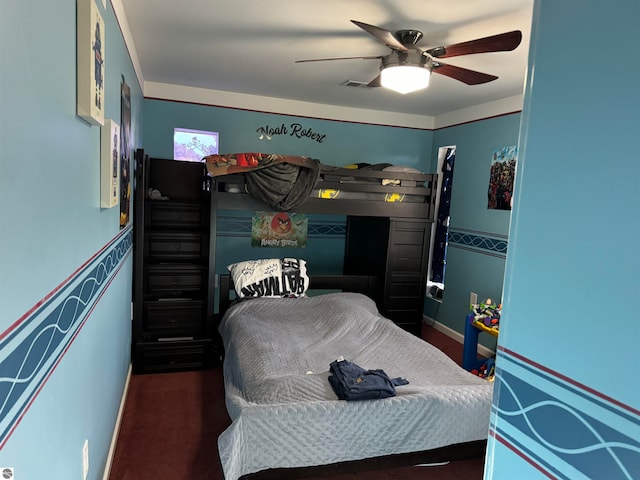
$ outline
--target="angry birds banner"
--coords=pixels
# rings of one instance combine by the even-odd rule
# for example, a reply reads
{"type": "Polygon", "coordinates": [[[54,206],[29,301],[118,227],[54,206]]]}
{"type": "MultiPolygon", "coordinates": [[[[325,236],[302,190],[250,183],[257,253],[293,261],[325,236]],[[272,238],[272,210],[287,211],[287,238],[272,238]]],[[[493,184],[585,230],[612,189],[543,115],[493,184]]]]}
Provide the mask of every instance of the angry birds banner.
{"type": "Polygon", "coordinates": [[[276,247],[305,248],[307,243],[308,219],[305,214],[301,214],[285,212],[267,212],[259,211],[254,213],[252,220],[251,247],[276,247]]]}

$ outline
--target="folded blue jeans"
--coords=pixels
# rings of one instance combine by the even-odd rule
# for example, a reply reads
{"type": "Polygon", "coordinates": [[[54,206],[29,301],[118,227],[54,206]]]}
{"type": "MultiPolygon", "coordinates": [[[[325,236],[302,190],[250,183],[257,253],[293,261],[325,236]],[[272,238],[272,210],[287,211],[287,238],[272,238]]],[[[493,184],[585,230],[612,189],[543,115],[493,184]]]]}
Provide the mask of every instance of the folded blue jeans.
{"type": "Polygon", "coordinates": [[[349,401],[365,400],[386,398],[396,395],[396,391],[395,386],[405,385],[409,383],[407,380],[399,377],[391,379],[383,370],[378,369],[370,370],[366,370],[355,364],[346,360],[336,360],[330,364],[330,372],[329,381],[338,398],[349,401]]]}

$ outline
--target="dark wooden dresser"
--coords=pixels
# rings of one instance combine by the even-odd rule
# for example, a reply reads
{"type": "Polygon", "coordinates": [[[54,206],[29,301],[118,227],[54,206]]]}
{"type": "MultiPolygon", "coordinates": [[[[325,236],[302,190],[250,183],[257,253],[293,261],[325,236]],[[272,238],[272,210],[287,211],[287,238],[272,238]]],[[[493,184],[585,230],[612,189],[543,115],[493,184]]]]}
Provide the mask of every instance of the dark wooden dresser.
{"type": "Polygon", "coordinates": [[[213,317],[213,275],[210,275],[209,262],[212,255],[209,238],[210,202],[209,180],[205,177],[204,164],[198,163],[149,158],[140,151],[136,155],[136,180],[134,218],[134,301],[132,352],[134,373],[166,372],[204,368],[213,364],[218,357],[216,345],[213,317]]]}
{"type": "Polygon", "coordinates": [[[404,329],[419,336],[421,332],[426,286],[426,274],[431,227],[432,223],[423,219],[367,217],[348,217],[348,224],[344,264],[345,274],[374,275],[381,279],[376,300],[381,313],[404,329]]]}

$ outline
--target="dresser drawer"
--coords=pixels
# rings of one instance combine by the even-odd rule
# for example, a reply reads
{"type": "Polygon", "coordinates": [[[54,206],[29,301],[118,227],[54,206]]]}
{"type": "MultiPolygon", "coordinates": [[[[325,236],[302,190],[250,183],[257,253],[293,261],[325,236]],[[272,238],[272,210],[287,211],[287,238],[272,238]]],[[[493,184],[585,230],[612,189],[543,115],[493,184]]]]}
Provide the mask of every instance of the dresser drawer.
{"type": "Polygon", "coordinates": [[[208,252],[208,236],[195,233],[167,232],[169,233],[149,233],[145,239],[147,243],[145,250],[147,257],[152,260],[159,261],[181,261],[186,262],[203,260],[208,252]]]}
{"type": "Polygon", "coordinates": [[[392,244],[406,244],[422,246],[424,242],[427,225],[425,222],[405,222],[395,221],[397,222],[392,222],[390,236],[392,244]]]}
{"type": "Polygon", "coordinates": [[[146,225],[155,228],[199,229],[205,224],[204,219],[204,210],[201,204],[182,202],[160,201],[147,201],[149,213],[146,218],[146,225]]]}
{"type": "Polygon", "coordinates": [[[401,316],[396,319],[392,319],[397,326],[408,332],[420,337],[422,328],[422,320],[411,321],[407,321],[404,317],[401,316]]]}
{"type": "Polygon", "coordinates": [[[403,271],[392,271],[389,276],[389,286],[393,289],[389,290],[393,293],[399,289],[404,289],[407,284],[411,284],[419,286],[422,282],[422,277],[421,272],[417,269],[413,271],[408,269],[403,271]]]}
{"type": "Polygon", "coordinates": [[[425,266],[424,263],[426,245],[425,240],[426,224],[423,222],[392,222],[392,226],[389,243],[388,262],[388,268],[392,271],[415,272],[422,272],[425,266]]]}
{"type": "Polygon", "coordinates": [[[389,259],[389,269],[393,272],[414,272],[419,279],[419,272],[421,272],[424,267],[422,257],[394,257],[389,259]]]}
{"type": "Polygon", "coordinates": [[[136,344],[134,348],[134,373],[146,373],[180,371],[204,368],[213,365],[213,345],[212,340],[191,340],[189,341],[148,342],[136,344]]]}
{"type": "Polygon", "coordinates": [[[393,321],[398,326],[414,334],[419,335],[421,332],[422,316],[421,310],[415,308],[415,306],[407,305],[406,308],[388,308],[383,311],[383,316],[393,321]]]}
{"type": "Polygon", "coordinates": [[[197,337],[202,333],[205,321],[204,316],[204,303],[200,301],[174,300],[165,300],[161,301],[152,301],[144,302],[143,309],[143,334],[146,338],[150,338],[154,339],[170,337],[197,337]]]}
{"type": "Polygon", "coordinates": [[[202,290],[205,285],[204,275],[205,271],[203,266],[184,264],[154,264],[146,266],[146,293],[153,294],[161,294],[166,293],[176,297],[185,292],[196,292],[202,290]]]}
{"type": "MultiPolygon", "coordinates": [[[[416,308],[420,307],[424,305],[424,301],[422,296],[396,296],[387,298],[384,304],[384,309],[387,311],[411,311],[415,312],[416,308]]],[[[420,313],[423,310],[420,308],[420,313]]]]}
{"type": "Polygon", "coordinates": [[[392,247],[392,258],[409,258],[414,259],[419,262],[421,261],[423,254],[423,249],[422,245],[416,245],[394,244],[392,247]]]}

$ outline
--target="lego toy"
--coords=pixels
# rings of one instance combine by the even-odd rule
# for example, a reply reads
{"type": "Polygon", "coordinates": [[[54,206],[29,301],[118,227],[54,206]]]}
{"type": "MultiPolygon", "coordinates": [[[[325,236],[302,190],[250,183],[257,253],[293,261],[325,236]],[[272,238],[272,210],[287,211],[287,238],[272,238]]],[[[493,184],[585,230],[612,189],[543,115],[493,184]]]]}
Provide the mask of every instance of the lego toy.
{"type": "Polygon", "coordinates": [[[473,313],[472,322],[478,322],[489,328],[492,328],[498,330],[499,328],[501,309],[501,304],[494,304],[491,298],[487,298],[484,302],[477,304],[471,304],[471,310],[473,313]]]}
{"type": "Polygon", "coordinates": [[[495,358],[493,357],[488,359],[477,369],[472,369],[471,373],[485,379],[489,381],[493,381],[495,372],[495,358]]]}

